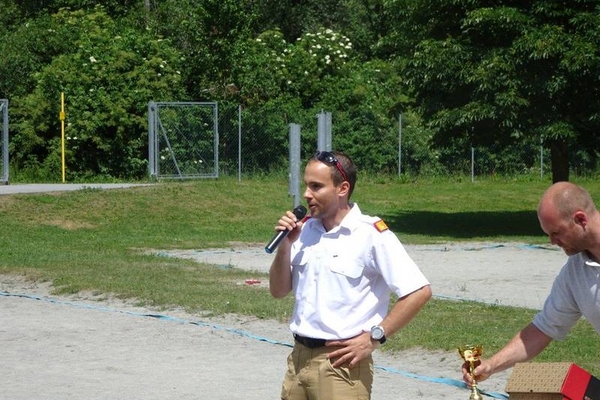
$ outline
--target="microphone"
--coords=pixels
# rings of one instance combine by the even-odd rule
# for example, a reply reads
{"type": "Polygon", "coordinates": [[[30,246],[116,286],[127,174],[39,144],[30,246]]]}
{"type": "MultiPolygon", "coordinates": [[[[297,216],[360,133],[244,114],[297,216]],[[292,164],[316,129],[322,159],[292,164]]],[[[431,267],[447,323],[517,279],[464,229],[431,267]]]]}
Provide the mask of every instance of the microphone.
{"type": "MultiPolygon", "coordinates": [[[[276,248],[280,244],[281,240],[287,236],[289,232],[287,229],[282,231],[278,231],[268,244],[266,245],[265,250],[269,254],[273,253],[276,248]]],[[[298,221],[302,220],[308,211],[303,205],[299,205],[292,211],[298,221]]]]}

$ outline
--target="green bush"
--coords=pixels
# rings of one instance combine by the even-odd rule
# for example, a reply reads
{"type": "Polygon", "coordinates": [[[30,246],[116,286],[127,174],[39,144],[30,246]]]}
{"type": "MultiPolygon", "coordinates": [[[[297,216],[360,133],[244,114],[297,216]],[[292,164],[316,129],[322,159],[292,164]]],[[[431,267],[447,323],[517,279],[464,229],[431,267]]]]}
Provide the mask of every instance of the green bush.
{"type": "Polygon", "coordinates": [[[132,29],[120,28],[99,5],[91,12],[63,10],[52,16],[57,30],[49,30],[47,36],[60,35],[69,45],[69,51],[56,57],[35,76],[36,84],[33,92],[15,99],[13,109],[11,152],[13,165],[17,167],[39,163],[39,168],[48,170],[57,168],[56,159],[62,153],[60,137],[61,125],[59,118],[61,92],[65,95],[66,123],[66,161],[71,179],[87,175],[101,175],[139,178],[145,175],[147,168],[147,125],[146,108],[149,101],[158,99],[168,101],[184,97],[180,76],[181,55],[167,41],[140,34],[132,29]]]}

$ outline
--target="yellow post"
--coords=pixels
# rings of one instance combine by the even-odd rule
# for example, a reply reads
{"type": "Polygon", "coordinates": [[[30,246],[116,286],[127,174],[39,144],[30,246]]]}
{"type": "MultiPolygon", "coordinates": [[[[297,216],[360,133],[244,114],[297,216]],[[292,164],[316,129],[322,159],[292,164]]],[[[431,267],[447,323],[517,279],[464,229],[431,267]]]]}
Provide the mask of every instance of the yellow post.
{"type": "Polygon", "coordinates": [[[64,122],[65,118],[64,99],[64,92],[61,92],[61,110],[60,114],[61,124],[61,133],[62,155],[62,183],[65,183],[65,129],[64,122]]]}

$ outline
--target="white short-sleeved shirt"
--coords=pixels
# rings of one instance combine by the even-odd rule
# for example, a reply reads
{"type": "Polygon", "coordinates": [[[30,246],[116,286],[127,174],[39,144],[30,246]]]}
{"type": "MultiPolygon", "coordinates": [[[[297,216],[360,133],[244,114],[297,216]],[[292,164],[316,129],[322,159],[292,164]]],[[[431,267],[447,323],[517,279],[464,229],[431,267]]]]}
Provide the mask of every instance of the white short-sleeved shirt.
{"type": "Polygon", "coordinates": [[[546,300],[542,309],[534,318],[533,323],[541,331],[555,340],[562,340],[582,315],[592,324],[596,332],[600,333],[600,264],[590,259],[586,252],[582,252],[569,257],[553,284],[550,295],[546,300]]]}
{"type": "Polygon", "coordinates": [[[305,222],[298,240],[293,244],[291,254],[292,281],[295,303],[290,325],[291,332],[304,336],[329,340],[350,338],[380,323],[387,314],[391,292],[403,297],[429,284],[427,280],[394,233],[383,224],[377,224],[379,218],[363,215],[356,203],[338,226],[326,233],[320,219],[310,219],[305,222]]]}

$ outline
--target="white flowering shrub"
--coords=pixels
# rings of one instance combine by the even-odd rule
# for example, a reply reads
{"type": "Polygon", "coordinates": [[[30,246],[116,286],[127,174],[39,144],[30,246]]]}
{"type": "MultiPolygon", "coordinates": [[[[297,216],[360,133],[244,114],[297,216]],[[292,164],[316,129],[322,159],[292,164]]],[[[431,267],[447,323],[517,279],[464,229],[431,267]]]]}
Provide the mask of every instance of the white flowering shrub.
{"type": "Polygon", "coordinates": [[[314,33],[306,33],[293,43],[286,42],[281,32],[277,30],[265,31],[248,45],[242,65],[234,74],[235,84],[241,90],[242,96],[245,100],[251,102],[265,100],[284,94],[299,96],[305,101],[313,101],[330,79],[346,73],[345,67],[352,56],[352,43],[348,38],[329,29],[325,29],[314,33]]]}
{"type": "Polygon", "coordinates": [[[335,73],[336,70],[341,70],[350,58],[352,50],[352,43],[348,38],[329,29],[325,29],[316,33],[307,33],[299,38],[295,46],[307,53],[310,58],[314,59],[317,68],[316,72],[319,74],[328,73],[335,73]]]}

